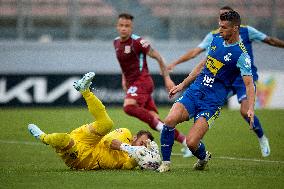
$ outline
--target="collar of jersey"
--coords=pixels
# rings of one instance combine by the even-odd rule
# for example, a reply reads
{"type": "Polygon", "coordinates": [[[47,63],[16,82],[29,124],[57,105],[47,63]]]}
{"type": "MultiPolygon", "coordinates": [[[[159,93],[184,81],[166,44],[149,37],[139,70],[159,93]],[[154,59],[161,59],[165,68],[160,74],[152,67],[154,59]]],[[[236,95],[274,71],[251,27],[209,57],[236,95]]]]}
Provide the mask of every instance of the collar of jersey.
{"type": "Polygon", "coordinates": [[[223,43],[224,48],[225,47],[229,47],[237,45],[241,42],[242,42],[242,39],[240,35],[239,36],[239,41],[236,42],[231,44],[226,44],[224,40],[223,43]]]}

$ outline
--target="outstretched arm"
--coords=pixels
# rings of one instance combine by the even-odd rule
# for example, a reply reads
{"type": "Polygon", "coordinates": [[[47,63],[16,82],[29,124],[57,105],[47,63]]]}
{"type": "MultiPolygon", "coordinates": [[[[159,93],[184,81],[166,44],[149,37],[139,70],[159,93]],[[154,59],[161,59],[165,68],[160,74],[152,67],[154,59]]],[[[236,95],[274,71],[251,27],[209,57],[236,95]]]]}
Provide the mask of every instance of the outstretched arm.
{"type": "Polygon", "coordinates": [[[277,47],[284,48],[284,41],[279,39],[275,37],[272,37],[268,36],[262,41],[265,43],[269,45],[277,47]]]}
{"type": "Polygon", "coordinates": [[[198,47],[195,48],[191,49],[186,53],[183,55],[178,59],[167,66],[167,68],[169,71],[173,71],[176,65],[180,64],[194,58],[204,51],[205,49],[198,47]]]}
{"type": "Polygon", "coordinates": [[[174,97],[175,94],[179,92],[185,88],[196,79],[196,78],[201,72],[206,62],[206,59],[203,59],[200,63],[196,65],[192,71],[187,77],[187,78],[184,79],[183,82],[176,86],[175,86],[170,90],[169,95],[170,98],[174,97]]]}
{"type": "Polygon", "coordinates": [[[177,60],[172,63],[167,67],[169,71],[172,71],[176,65],[180,64],[194,58],[204,51],[209,48],[213,39],[213,35],[212,32],[209,32],[198,46],[190,50],[185,54],[182,56],[177,60]]]}
{"type": "Polygon", "coordinates": [[[168,91],[174,86],[175,86],[174,82],[171,79],[169,75],[169,73],[167,69],[163,59],[159,53],[155,50],[151,48],[150,48],[149,52],[146,54],[148,55],[152,58],[156,60],[158,62],[160,69],[161,75],[163,76],[166,88],[168,91]]]}

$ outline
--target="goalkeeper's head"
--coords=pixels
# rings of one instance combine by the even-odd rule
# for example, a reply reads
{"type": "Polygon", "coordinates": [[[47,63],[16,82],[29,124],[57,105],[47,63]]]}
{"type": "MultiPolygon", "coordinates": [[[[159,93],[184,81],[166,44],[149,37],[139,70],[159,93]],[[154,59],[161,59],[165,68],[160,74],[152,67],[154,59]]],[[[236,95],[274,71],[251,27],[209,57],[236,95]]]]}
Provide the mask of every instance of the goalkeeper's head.
{"type": "Polygon", "coordinates": [[[147,140],[153,141],[154,139],[153,135],[152,135],[149,131],[141,130],[133,137],[133,141],[131,145],[134,146],[145,146],[146,148],[147,144],[147,140]]]}

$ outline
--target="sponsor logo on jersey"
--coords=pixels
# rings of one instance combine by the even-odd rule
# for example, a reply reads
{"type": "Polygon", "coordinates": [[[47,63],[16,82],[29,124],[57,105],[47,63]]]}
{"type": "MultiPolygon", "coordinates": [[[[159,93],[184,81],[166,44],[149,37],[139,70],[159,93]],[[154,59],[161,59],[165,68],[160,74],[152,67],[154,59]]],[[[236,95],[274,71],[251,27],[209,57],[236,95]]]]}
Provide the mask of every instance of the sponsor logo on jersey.
{"type": "Polygon", "coordinates": [[[206,63],[206,66],[213,75],[216,76],[216,75],[221,68],[222,68],[224,64],[216,59],[208,55],[206,63]]]}
{"type": "Polygon", "coordinates": [[[127,90],[127,94],[130,94],[132,96],[137,96],[137,93],[136,93],[138,89],[136,86],[132,86],[128,88],[130,89],[127,90]]]}

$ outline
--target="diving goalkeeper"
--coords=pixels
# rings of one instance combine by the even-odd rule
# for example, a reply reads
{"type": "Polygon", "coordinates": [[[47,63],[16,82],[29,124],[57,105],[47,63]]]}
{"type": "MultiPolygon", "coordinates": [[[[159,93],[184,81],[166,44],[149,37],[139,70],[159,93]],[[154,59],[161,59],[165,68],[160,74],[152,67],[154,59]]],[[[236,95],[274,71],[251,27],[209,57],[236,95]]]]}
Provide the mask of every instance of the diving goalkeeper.
{"type": "Polygon", "coordinates": [[[74,88],[82,94],[87,104],[90,113],[94,116],[95,120],[93,123],[86,124],[74,130],[70,133],[57,133],[47,134],[42,131],[34,124],[29,124],[28,129],[33,136],[45,144],[50,145],[63,160],[68,167],[77,170],[119,169],[133,169],[139,165],[142,168],[151,169],[155,169],[159,166],[160,158],[157,145],[153,140],[154,138],[150,132],[141,130],[133,137],[130,131],[126,128],[120,128],[110,132],[113,126],[113,122],[107,113],[105,107],[99,99],[91,92],[89,88],[95,75],[95,72],[88,72],[83,78],[78,81],[74,82],[74,88]]]}

